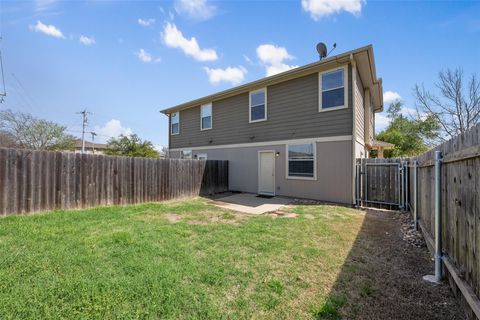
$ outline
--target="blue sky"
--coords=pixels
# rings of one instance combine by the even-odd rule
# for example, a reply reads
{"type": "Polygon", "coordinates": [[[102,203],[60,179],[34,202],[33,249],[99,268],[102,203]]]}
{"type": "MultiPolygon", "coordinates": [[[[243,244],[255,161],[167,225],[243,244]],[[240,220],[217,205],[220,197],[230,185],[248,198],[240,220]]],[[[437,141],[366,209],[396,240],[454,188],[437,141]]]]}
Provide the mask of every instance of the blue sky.
{"type": "MultiPolygon", "coordinates": [[[[316,61],[315,43],[322,41],[329,46],[337,42],[336,54],[373,43],[378,76],[382,78],[386,97],[401,97],[407,108],[414,108],[412,89],[416,82],[431,87],[441,69],[461,67],[467,74],[480,72],[480,1],[474,1],[342,1],[325,0],[271,1],[219,1],[197,0],[155,1],[69,1],[39,0],[30,2],[1,1],[0,11],[2,40],[1,44],[8,96],[0,107],[27,112],[66,125],[72,134],[79,135],[82,120],[76,112],[86,108],[91,112],[88,131],[97,131],[101,140],[123,133],[134,132],[158,145],[168,145],[167,118],[159,113],[161,109],[297,66],[316,61]]],[[[385,126],[385,118],[378,115],[378,128],[385,126]]]]}

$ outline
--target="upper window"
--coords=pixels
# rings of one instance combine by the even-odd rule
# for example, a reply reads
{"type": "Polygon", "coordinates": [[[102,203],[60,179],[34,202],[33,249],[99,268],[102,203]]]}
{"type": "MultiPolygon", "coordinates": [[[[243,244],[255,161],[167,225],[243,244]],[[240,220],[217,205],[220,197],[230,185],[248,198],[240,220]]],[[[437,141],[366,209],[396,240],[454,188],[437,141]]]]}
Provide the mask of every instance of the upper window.
{"type": "Polygon", "coordinates": [[[315,147],[313,143],[308,144],[293,144],[287,146],[287,151],[288,163],[287,172],[288,178],[307,179],[315,179],[315,147]]]}
{"type": "Polygon", "coordinates": [[[346,107],[346,102],[345,77],[345,68],[337,69],[337,70],[321,73],[319,78],[320,86],[320,111],[331,110],[342,108],[346,107]]]}
{"type": "Polygon", "coordinates": [[[171,114],[171,133],[172,135],[179,134],[179,123],[180,117],[179,112],[176,112],[171,114]]]}
{"type": "Polygon", "coordinates": [[[266,88],[250,92],[250,96],[249,98],[250,102],[249,113],[249,121],[252,122],[263,121],[267,119],[267,109],[266,92],[266,88]]]}
{"type": "Polygon", "coordinates": [[[205,130],[213,128],[212,127],[212,104],[210,103],[211,104],[206,104],[201,106],[201,130],[205,130]]]}

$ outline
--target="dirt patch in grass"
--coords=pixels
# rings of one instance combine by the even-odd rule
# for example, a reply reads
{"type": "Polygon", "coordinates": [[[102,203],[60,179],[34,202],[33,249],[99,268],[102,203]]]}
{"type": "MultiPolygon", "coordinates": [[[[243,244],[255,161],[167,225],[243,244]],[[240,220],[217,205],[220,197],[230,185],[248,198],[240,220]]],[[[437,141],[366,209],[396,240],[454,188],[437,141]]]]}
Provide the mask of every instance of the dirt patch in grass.
{"type": "Polygon", "coordinates": [[[266,213],[265,215],[269,216],[273,218],[278,218],[276,217],[285,218],[295,218],[299,215],[293,212],[280,211],[282,210],[279,211],[274,211],[266,213]]]}
{"type": "Polygon", "coordinates": [[[456,319],[465,319],[465,315],[446,283],[435,285],[422,280],[423,275],[433,274],[433,263],[427,248],[411,238],[420,239],[405,225],[409,218],[405,213],[371,210],[367,210],[362,227],[338,278],[327,299],[314,310],[313,314],[319,319],[456,319]]]}
{"type": "Polygon", "coordinates": [[[163,217],[168,221],[171,223],[176,223],[183,219],[182,218],[180,215],[176,214],[164,214],[163,217]]]}

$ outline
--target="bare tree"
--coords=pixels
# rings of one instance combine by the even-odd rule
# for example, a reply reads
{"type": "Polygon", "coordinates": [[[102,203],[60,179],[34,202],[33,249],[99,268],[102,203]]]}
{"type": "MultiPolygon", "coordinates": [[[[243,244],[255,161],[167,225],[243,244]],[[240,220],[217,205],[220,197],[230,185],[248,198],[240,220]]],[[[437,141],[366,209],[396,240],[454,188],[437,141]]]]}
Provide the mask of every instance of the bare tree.
{"type": "Polygon", "coordinates": [[[472,74],[466,85],[462,68],[454,70],[448,69],[439,73],[438,80],[435,84],[435,87],[440,93],[434,93],[425,89],[423,84],[415,86],[416,105],[419,110],[435,117],[441,126],[444,132],[442,139],[448,139],[457,135],[463,133],[473,126],[480,122],[480,84],[476,74],[472,74]]]}
{"type": "Polygon", "coordinates": [[[66,134],[66,127],[60,125],[56,123],[42,119],[37,118],[32,115],[27,113],[17,112],[10,110],[2,110],[0,113],[0,130],[12,138],[17,147],[39,150],[73,150],[75,138],[73,136],[66,134]]]}

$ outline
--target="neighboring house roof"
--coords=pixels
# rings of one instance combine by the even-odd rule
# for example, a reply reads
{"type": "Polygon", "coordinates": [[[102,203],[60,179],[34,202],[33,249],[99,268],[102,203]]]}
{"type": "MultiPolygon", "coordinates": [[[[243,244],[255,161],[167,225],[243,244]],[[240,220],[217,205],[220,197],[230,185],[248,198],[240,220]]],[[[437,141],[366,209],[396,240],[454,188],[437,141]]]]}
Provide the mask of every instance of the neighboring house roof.
{"type": "MultiPolygon", "coordinates": [[[[103,150],[108,148],[108,144],[94,143],[87,141],[85,141],[85,147],[90,149],[93,147],[97,150],[103,150]]],[[[80,139],[76,139],[75,142],[75,148],[77,149],[81,149],[82,147],[82,140],[80,139]]]]}
{"type": "Polygon", "coordinates": [[[170,114],[177,111],[190,108],[250,91],[270,85],[301,77],[316,72],[317,67],[331,64],[333,66],[347,63],[353,59],[357,63],[357,68],[365,88],[370,88],[372,95],[372,101],[375,112],[379,112],[383,111],[383,96],[382,79],[376,77],[376,72],[373,53],[373,48],[371,44],[360,48],[337,55],[299,67],[268,77],[210,95],[184,103],[167,108],[160,111],[165,114],[170,114]]]}
{"type": "Polygon", "coordinates": [[[395,145],[387,142],[375,140],[374,140],[370,143],[370,147],[373,149],[377,149],[381,148],[386,150],[388,149],[392,149],[396,146],[395,145]]]}

